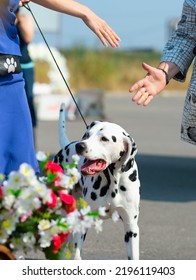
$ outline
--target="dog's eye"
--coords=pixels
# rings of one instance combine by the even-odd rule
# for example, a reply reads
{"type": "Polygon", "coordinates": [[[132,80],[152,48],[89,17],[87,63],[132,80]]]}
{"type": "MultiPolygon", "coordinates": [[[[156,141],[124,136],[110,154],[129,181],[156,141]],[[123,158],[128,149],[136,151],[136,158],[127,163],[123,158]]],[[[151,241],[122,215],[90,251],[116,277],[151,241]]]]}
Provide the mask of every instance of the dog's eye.
{"type": "Polygon", "coordinates": [[[104,137],[101,137],[101,141],[105,142],[109,141],[106,137],[102,136],[104,137]]]}

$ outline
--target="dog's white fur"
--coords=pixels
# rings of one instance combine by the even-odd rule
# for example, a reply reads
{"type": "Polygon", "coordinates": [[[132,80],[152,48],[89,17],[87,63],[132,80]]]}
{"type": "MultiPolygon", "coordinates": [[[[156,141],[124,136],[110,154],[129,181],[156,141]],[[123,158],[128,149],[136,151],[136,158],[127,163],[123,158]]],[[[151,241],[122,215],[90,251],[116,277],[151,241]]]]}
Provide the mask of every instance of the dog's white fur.
{"type": "MultiPolygon", "coordinates": [[[[137,165],[135,160],[135,156],[137,152],[137,148],[133,139],[123,128],[118,125],[113,123],[96,121],[89,125],[86,132],[81,141],[75,141],[70,143],[65,132],[65,124],[66,114],[64,104],[62,104],[59,119],[59,133],[60,143],[62,150],[56,155],[54,160],[59,163],[65,162],[68,163],[72,161],[72,154],[80,154],[80,160],[77,169],[83,173],[79,183],[82,188],[83,197],[91,207],[92,210],[96,210],[101,206],[106,207],[107,217],[110,218],[113,212],[117,211],[123,223],[125,232],[124,238],[126,245],[128,259],[139,260],[139,230],[138,226],[139,206],[140,196],[139,192],[140,184],[137,165]],[[95,161],[95,166],[88,164],[86,162],[95,161]],[[86,163],[87,168],[82,167],[86,163]]],[[[80,234],[75,234],[73,243],[76,244],[76,249],[74,259],[81,259],[81,251],[84,239],[84,235],[80,234]]]]}

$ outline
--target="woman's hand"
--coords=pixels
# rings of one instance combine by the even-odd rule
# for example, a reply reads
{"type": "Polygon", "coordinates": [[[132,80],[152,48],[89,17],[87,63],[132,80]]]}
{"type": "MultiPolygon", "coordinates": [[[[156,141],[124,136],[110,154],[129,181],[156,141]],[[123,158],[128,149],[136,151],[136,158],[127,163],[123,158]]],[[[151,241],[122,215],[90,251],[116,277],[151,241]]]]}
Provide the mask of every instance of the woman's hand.
{"type": "Polygon", "coordinates": [[[119,45],[120,38],[119,37],[105,21],[94,13],[95,12],[89,11],[89,13],[88,13],[82,18],[84,22],[98,37],[101,41],[104,46],[108,46],[107,42],[113,47],[118,47],[119,45]]]}
{"type": "Polygon", "coordinates": [[[165,88],[166,84],[166,79],[165,75],[161,69],[153,67],[143,62],[142,66],[147,72],[147,73],[146,77],[140,80],[133,85],[129,90],[129,92],[133,93],[136,89],[137,92],[133,95],[132,100],[138,104],[138,105],[142,105],[146,106],[151,102],[153,98],[157,95],[165,88]]]}

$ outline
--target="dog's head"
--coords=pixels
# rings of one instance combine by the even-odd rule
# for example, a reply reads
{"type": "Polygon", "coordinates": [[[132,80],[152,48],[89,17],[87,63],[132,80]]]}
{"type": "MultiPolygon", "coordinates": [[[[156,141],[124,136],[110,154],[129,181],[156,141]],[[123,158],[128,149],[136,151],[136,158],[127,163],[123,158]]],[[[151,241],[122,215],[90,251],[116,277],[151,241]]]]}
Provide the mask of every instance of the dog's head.
{"type": "Polygon", "coordinates": [[[78,155],[84,156],[86,160],[81,169],[81,172],[86,175],[94,175],[99,172],[105,170],[110,164],[119,163],[122,167],[126,165],[129,160],[134,157],[137,151],[136,145],[133,139],[123,128],[118,125],[113,123],[96,121],[89,125],[86,132],[83,137],[81,141],[76,144],[76,151],[78,155]]]}

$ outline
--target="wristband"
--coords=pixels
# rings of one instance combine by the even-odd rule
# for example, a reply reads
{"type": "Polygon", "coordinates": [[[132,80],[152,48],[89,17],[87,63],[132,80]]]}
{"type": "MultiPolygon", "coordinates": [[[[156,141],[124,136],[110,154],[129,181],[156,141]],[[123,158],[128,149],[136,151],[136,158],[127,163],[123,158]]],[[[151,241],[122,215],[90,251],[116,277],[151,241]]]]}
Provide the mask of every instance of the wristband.
{"type": "Polygon", "coordinates": [[[169,83],[169,79],[168,74],[165,70],[161,68],[156,68],[160,70],[165,74],[166,84],[167,86],[169,83]]]}

